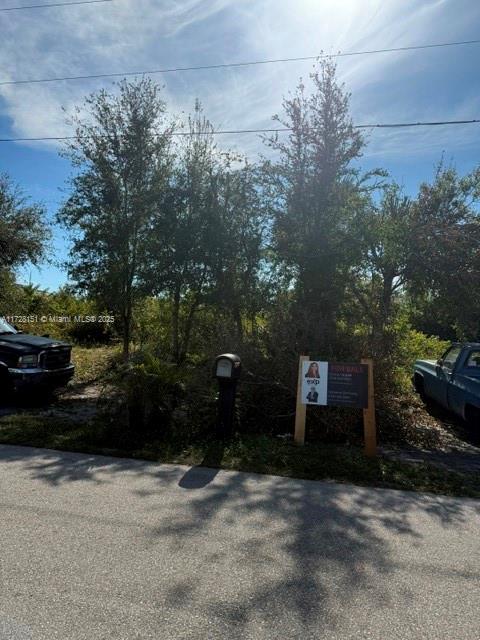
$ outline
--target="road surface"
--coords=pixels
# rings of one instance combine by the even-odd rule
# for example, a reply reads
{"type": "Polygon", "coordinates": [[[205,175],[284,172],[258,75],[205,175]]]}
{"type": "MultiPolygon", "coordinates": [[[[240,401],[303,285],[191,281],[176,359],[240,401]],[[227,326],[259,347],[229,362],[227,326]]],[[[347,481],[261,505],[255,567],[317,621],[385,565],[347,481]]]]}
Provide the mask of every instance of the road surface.
{"type": "Polygon", "coordinates": [[[0,445],[0,640],[186,639],[191,640],[387,639],[478,640],[480,636],[480,502],[338,484],[176,466],[0,445]]]}

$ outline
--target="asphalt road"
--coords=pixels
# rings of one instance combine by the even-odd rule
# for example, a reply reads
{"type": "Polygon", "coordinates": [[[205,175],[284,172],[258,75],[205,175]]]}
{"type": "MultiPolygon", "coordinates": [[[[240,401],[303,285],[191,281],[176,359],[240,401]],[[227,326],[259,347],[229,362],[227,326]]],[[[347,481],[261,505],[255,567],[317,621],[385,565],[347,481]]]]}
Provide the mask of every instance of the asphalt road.
{"type": "Polygon", "coordinates": [[[330,640],[387,639],[478,640],[480,636],[480,502],[342,485],[166,465],[0,445],[0,640],[192,639],[330,640]]]}

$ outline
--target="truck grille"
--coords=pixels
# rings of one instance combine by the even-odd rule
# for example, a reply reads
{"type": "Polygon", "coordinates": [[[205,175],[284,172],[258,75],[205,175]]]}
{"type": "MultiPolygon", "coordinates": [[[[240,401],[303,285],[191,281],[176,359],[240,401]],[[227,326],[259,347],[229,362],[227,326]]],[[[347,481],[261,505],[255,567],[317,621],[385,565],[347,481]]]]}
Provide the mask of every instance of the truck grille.
{"type": "Polygon", "coordinates": [[[70,347],[57,347],[46,350],[42,355],[41,360],[41,367],[48,370],[62,369],[70,364],[70,355],[71,351],[70,347]]]}

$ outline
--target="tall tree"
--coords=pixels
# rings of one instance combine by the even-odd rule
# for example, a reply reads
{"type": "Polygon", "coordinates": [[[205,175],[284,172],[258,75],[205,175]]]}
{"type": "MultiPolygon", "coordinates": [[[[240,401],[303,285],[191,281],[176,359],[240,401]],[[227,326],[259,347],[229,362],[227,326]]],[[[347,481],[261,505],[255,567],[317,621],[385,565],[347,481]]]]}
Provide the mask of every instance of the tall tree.
{"type": "Polygon", "coordinates": [[[171,173],[168,191],[157,201],[156,218],[148,242],[144,245],[145,287],[156,294],[167,295],[171,303],[172,318],[171,329],[171,357],[176,362],[182,362],[187,354],[196,313],[203,299],[211,277],[210,260],[209,254],[212,240],[215,236],[213,213],[216,204],[219,160],[212,134],[213,127],[203,113],[200,103],[196,101],[194,115],[189,116],[187,135],[181,139],[176,148],[176,160],[171,173]]]}
{"type": "Polygon", "coordinates": [[[273,214],[272,243],[278,263],[290,279],[295,291],[295,316],[291,320],[297,324],[297,349],[308,349],[328,354],[334,347],[337,314],[343,298],[350,252],[349,245],[351,241],[348,231],[354,201],[358,188],[358,176],[351,163],[359,157],[364,143],[361,134],[354,128],[349,113],[349,96],[337,82],[335,64],[324,60],[312,75],[313,93],[308,97],[304,84],[300,84],[295,95],[283,102],[284,117],[275,116],[276,120],[292,130],[285,142],[274,136],[266,142],[279,154],[279,160],[266,163],[265,167],[273,214]]]}
{"type": "Polygon", "coordinates": [[[103,90],[90,96],[85,103],[86,117],[79,108],[72,120],[76,133],[74,142],[65,151],[77,172],[71,182],[72,192],[59,214],[60,221],[75,231],[69,263],[69,274],[79,289],[98,299],[104,306],[117,314],[121,322],[124,355],[128,355],[132,328],[132,310],[139,283],[141,264],[139,254],[150,233],[152,216],[166,184],[170,160],[169,149],[171,128],[165,125],[165,104],[160,97],[159,88],[148,78],[132,83],[123,81],[117,85],[117,92],[111,94],[103,90]]]}
{"type": "Polygon", "coordinates": [[[154,229],[144,247],[145,277],[145,289],[169,298],[171,311],[171,357],[176,362],[185,361],[195,329],[195,320],[202,305],[213,305],[217,318],[221,316],[236,327],[237,337],[241,340],[245,312],[252,312],[253,299],[257,296],[256,286],[262,240],[261,211],[253,169],[246,163],[239,167],[236,154],[220,151],[213,140],[214,129],[197,100],[193,115],[189,116],[187,134],[176,146],[176,158],[168,189],[158,206],[154,229]]]}

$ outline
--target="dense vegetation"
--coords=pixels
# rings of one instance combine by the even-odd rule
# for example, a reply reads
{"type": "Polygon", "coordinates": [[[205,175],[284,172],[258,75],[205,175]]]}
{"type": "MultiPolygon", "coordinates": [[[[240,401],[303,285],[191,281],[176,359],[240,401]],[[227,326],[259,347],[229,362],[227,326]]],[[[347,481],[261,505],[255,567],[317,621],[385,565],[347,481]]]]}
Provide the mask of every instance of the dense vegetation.
{"type": "MultiPolygon", "coordinates": [[[[46,322],[41,330],[85,344],[119,341],[123,355],[110,372],[109,383],[127,399],[127,423],[140,433],[153,429],[171,433],[199,432],[212,426],[215,394],[210,372],[214,356],[227,350],[240,353],[244,363],[237,427],[248,432],[291,432],[298,356],[301,352],[321,359],[354,361],[369,355],[375,359],[378,402],[384,417],[395,413],[397,397],[408,392],[411,364],[416,357],[439,356],[447,340],[480,338],[480,225],[477,208],[480,192],[480,168],[463,177],[440,160],[430,184],[422,184],[416,197],[408,197],[384,169],[363,173],[360,159],[366,143],[349,116],[349,96],[337,82],[334,64],[325,60],[311,75],[311,91],[301,82],[274,119],[292,131],[264,139],[266,156],[255,162],[217,147],[213,126],[197,102],[192,116],[183,124],[168,114],[158,86],[148,79],[120,83],[113,94],[102,91],[89,97],[72,120],[76,138],[64,151],[74,169],[70,193],[57,218],[72,234],[72,249],[68,267],[72,285],[54,293],[14,283],[15,268],[26,261],[43,260],[48,231],[41,206],[28,206],[5,177],[0,183],[0,314],[77,315],[114,315],[114,324],[46,322]]],[[[353,411],[327,410],[311,413],[311,434],[336,440],[353,438],[359,416],[353,411]]]]}

